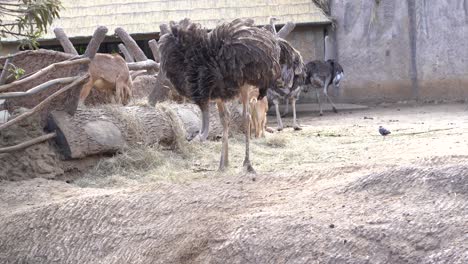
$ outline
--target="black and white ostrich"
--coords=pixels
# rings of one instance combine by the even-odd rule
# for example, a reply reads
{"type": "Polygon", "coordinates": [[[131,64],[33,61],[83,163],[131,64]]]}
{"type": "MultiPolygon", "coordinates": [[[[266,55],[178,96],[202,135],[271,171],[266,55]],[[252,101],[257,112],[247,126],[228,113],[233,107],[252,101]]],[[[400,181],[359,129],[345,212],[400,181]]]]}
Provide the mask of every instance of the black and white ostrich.
{"type": "MultiPolygon", "coordinates": [[[[249,102],[248,94],[252,86],[259,87],[260,99],[266,96],[267,90],[280,74],[280,67],[279,63],[280,51],[276,38],[267,30],[254,27],[253,20],[245,20],[237,19],[229,23],[224,23],[209,32],[196,23],[192,23],[188,18],[177,23],[172,21],[168,28],[164,28],[159,43],[159,47],[161,55],[161,68],[163,73],[172,83],[179,94],[189,98],[199,106],[202,112],[202,128],[199,135],[201,140],[206,140],[208,136],[209,118],[209,100],[216,101],[223,128],[223,138],[221,158],[219,169],[224,170],[228,164],[228,125],[229,113],[224,103],[240,95],[243,105],[243,112],[246,131],[250,131],[249,102]]],[[[244,166],[248,172],[254,172],[249,156],[249,136],[246,132],[246,147],[244,166]]]]}
{"type": "Polygon", "coordinates": [[[291,101],[293,112],[293,126],[296,131],[301,129],[296,120],[296,101],[299,96],[306,77],[304,67],[303,59],[299,52],[296,50],[285,40],[278,38],[278,42],[281,51],[280,55],[281,73],[281,78],[278,79],[267,92],[268,98],[275,105],[276,115],[278,126],[278,130],[283,130],[283,125],[279,108],[279,104],[280,100],[286,100],[286,102],[291,101]]]}
{"type": "Polygon", "coordinates": [[[344,72],[342,67],[339,63],[334,60],[330,60],[325,61],[321,60],[317,60],[309,62],[305,65],[306,78],[304,88],[304,92],[308,92],[310,86],[316,90],[316,95],[319,106],[321,117],[323,114],[322,107],[320,101],[320,97],[319,93],[322,88],[325,95],[328,101],[332,106],[333,111],[337,113],[336,107],[328,95],[328,86],[333,83],[336,89],[338,89],[341,80],[344,76],[344,72]]]}

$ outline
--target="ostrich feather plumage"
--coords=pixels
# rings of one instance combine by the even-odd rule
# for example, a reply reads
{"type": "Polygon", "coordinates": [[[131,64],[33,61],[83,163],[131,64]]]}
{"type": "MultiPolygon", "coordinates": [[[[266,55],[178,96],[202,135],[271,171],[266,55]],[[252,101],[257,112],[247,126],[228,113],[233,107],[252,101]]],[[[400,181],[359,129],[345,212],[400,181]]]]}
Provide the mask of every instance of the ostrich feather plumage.
{"type": "Polygon", "coordinates": [[[203,104],[210,100],[220,99],[227,100],[231,99],[238,95],[242,85],[249,84],[258,87],[260,91],[260,98],[266,95],[267,88],[280,76],[280,50],[274,37],[269,31],[255,27],[252,20],[237,19],[229,23],[224,23],[218,26],[210,32],[196,23],[192,23],[188,18],[176,23],[171,21],[168,33],[163,35],[159,41],[161,56],[161,68],[180,94],[189,98],[199,105],[203,104]]]}

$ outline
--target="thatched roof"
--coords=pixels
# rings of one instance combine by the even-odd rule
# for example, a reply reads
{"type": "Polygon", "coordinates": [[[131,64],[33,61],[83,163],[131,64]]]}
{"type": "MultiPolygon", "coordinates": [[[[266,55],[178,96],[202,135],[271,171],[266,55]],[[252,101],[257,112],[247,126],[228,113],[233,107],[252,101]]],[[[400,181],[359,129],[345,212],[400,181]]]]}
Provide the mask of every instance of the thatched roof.
{"type": "Polygon", "coordinates": [[[258,25],[266,24],[269,16],[275,16],[281,19],[279,23],[290,21],[298,23],[312,23],[325,24],[330,22],[326,15],[310,0],[236,0],[232,1],[224,0],[96,0],[61,0],[65,9],[60,12],[61,18],[54,22],[50,31],[42,39],[54,39],[53,28],[62,27],[70,38],[91,36],[98,24],[109,27],[109,34],[113,34],[115,27],[122,27],[132,34],[159,33],[159,24],[188,17],[208,28],[212,28],[220,22],[224,20],[228,21],[237,18],[253,18],[258,25]]]}

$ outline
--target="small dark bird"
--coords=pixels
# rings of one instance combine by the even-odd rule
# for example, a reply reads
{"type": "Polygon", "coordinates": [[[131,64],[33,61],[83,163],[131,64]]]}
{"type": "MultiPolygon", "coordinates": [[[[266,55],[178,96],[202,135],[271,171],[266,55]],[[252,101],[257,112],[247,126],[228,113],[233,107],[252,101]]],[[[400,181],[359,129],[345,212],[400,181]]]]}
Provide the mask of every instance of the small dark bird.
{"type": "Polygon", "coordinates": [[[391,134],[391,132],[382,126],[379,126],[379,133],[383,136],[385,137],[386,136],[390,134],[391,134]]]}

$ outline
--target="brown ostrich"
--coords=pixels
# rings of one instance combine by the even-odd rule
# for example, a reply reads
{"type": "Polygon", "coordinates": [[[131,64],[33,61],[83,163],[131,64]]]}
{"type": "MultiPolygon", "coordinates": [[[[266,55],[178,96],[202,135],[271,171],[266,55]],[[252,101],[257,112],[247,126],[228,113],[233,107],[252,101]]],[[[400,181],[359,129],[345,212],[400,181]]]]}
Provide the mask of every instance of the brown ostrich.
{"type": "Polygon", "coordinates": [[[162,71],[181,95],[189,98],[200,107],[202,114],[202,128],[199,135],[201,140],[206,140],[208,136],[209,116],[209,100],[216,101],[223,128],[223,142],[219,170],[224,170],[228,164],[228,125],[229,113],[225,105],[225,101],[231,100],[240,95],[243,105],[243,113],[246,130],[246,147],[244,163],[244,167],[249,172],[254,172],[249,156],[249,133],[250,129],[249,90],[253,87],[259,87],[259,100],[265,96],[268,88],[279,76],[280,72],[279,58],[280,50],[276,39],[270,31],[254,27],[252,20],[245,20],[237,19],[229,23],[224,23],[209,32],[196,23],[192,23],[188,18],[177,23],[172,21],[168,27],[161,27],[162,35],[159,42],[161,57],[161,67],[162,71]]]}

